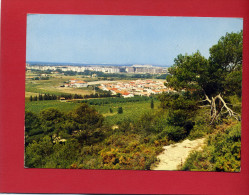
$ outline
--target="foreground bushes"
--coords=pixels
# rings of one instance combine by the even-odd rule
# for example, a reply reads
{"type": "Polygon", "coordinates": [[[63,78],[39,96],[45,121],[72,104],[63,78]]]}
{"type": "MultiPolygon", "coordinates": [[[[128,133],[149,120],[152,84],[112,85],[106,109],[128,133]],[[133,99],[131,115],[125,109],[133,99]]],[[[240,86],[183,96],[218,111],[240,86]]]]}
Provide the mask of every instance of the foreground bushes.
{"type": "MultiPolygon", "coordinates": [[[[117,124],[114,128],[104,123],[105,118],[92,107],[86,104],[82,104],[77,108],[68,113],[62,112],[54,108],[51,108],[41,111],[38,115],[31,112],[25,112],[25,142],[26,146],[25,159],[25,166],[35,168],[66,168],[99,169],[120,169],[149,170],[152,164],[157,161],[157,155],[162,151],[162,147],[186,138],[191,139],[195,139],[209,134],[208,144],[203,152],[197,152],[193,153],[183,166],[183,170],[226,171],[239,171],[240,165],[240,123],[234,126],[234,123],[223,120],[222,125],[210,126],[208,122],[208,117],[209,113],[205,109],[188,113],[189,106],[192,107],[192,102],[186,98],[187,105],[183,104],[174,105],[168,100],[171,108],[177,106],[178,109],[164,109],[147,112],[134,121],[130,119],[125,118],[117,124]]],[[[176,100],[180,100],[181,96],[173,96],[176,100]]]]}
{"type": "MultiPolygon", "coordinates": [[[[37,115],[31,112],[26,112],[26,118],[25,122],[26,132],[26,139],[25,166],[32,168],[72,168],[95,169],[127,169],[146,170],[150,169],[151,164],[156,161],[156,157],[162,150],[161,146],[167,144],[167,139],[163,139],[156,136],[156,131],[163,128],[162,124],[158,123],[159,118],[155,117],[158,124],[156,130],[148,131],[146,135],[145,130],[137,130],[142,126],[135,126],[129,121],[124,121],[120,124],[118,129],[113,130],[109,127],[103,124],[104,118],[94,108],[90,107],[86,104],[83,104],[69,113],[65,113],[53,108],[43,110],[37,115]]],[[[149,124],[153,120],[153,116],[150,116],[149,124]]],[[[143,123],[142,117],[139,124],[143,123]]]]}
{"type": "Polygon", "coordinates": [[[184,164],[181,170],[202,171],[217,171],[236,172],[240,172],[240,163],[241,153],[240,155],[241,147],[241,122],[235,125],[224,130],[220,129],[217,133],[209,135],[207,142],[207,145],[202,152],[196,152],[192,153],[184,164]]]}

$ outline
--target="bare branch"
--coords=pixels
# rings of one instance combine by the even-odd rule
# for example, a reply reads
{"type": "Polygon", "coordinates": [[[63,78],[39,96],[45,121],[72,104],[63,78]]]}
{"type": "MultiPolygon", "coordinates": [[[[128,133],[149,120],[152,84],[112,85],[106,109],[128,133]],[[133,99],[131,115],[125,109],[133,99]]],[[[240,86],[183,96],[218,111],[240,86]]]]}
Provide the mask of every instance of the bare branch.
{"type": "Polygon", "coordinates": [[[220,99],[223,104],[223,105],[226,109],[229,114],[230,117],[234,117],[236,120],[240,121],[240,115],[236,113],[231,109],[228,107],[226,103],[220,95],[220,94],[216,97],[219,99],[220,99]]]}
{"type": "MultiPolygon", "coordinates": [[[[220,94],[214,97],[210,100],[208,96],[205,94],[206,99],[202,101],[208,101],[210,104],[210,112],[211,120],[210,124],[213,124],[215,120],[219,117],[223,110],[225,109],[227,110],[223,113],[228,113],[230,117],[234,117],[236,120],[240,121],[241,119],[240,115],[232,110],[232,109],[227,106],[228,105],[221,96],[220,94]],[[219,99],[222,104],[222,106],[221,108],[219,104],[217,109],[216,100],[219,99]]],[[[202,107],[204,107],[203,105],[202,107]]]]}
{"type": "Polygon", "coordinates": [[[205,94],[206,99],[202,101],[208,101],[211,105],[211,101],[207,95],[205,94]]]}

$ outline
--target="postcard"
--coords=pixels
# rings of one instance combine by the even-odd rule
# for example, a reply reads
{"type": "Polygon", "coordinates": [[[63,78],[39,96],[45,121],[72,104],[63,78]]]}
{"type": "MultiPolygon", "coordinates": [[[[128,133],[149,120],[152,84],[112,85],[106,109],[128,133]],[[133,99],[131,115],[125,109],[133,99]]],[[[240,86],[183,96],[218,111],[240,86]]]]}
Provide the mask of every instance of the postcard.
{"type": "Polygon", "coordinates": [[[243,22],[243,18],[193,17],[142,16],[46,14],[27,14],[25,109],[25,168],[86,169],[145,170],[211,171],[216,172],[240,172],[241,164],[241,125],[243,22]]]}

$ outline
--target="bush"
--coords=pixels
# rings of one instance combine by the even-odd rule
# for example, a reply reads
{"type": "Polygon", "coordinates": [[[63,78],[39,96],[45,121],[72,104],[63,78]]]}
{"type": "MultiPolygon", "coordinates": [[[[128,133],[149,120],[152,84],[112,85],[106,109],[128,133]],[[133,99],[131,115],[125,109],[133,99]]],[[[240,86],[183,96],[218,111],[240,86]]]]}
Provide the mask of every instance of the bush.
{"type": "Polygon", "coordinates": [[[169,140],[178,141],[179,141],[185,138],[187,134],[187,133],[184,129],[183,127],[175,126],[167,126],[166,128],[165,126],[164,132],[161,134],[165,133],[169,140]]]}
{"type": "Polygon", "coordinates": [[[241,123],[237,124],[228,128],[224,131],[218,131],[218,133],[209,136],[207,142],[207,146],[200,152],[195,152],[190,155],[184,164],[182,170],[187,170],[210,171],[215,171],[236,172],[240,172],[241,144],[241,123]]]}
{"type": "Polygon", "coordinates": [[[181,110],[172,110],[171,112],[170,110],[168,117],[167,116],[167,121],[169,125],[179,126],[183,126],[184,125],[186,120],[187,120],[187,111],[181,110]]]}
{"type": "Polygon", "coordinates": [[[123,113],[123,109],[124,108],[120,107],[118,109],[118,114],[122,114],[123,113]]]}

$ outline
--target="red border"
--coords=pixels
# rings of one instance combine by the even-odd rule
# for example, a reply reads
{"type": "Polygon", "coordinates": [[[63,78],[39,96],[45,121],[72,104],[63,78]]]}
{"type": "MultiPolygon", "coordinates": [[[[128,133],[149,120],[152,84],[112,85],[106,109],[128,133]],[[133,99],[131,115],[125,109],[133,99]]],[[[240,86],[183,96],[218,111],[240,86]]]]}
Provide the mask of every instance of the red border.
{"type": "Polygon", "coordinates": [[[0,192],[19,193],[115,193],[126,194],[130,193],[151,194],[203,194],[249,194],[249,186],[247,182],[249,179],[249,150],[247,150],[249,141],[249,134],[247,127],[249,123],[249,106],[247,102],[249,91],[249,87],[245,84],[249,83],[249,72],[248,68],[249,56],[249,0],[243,0],[126,0],[2,0],[1,58],[0,75],[0,93],[1,97],[0,112],[0,123],[1,127],[0,136],[0,192]],[[187,172],[165,171],[127,171],[105,170],[84,170],[28,169],[23,168],[24,164],[23,160],[24,152],[24,99],[25,77],[25,53],[26,31],[26,14],[28,13],[85,14],[122,15],[146,15],[169,16],[192,16],[215,17],[243,17],[244,19],[243,94],[242,149],[242,169],[240,173],[187,172]]]}

